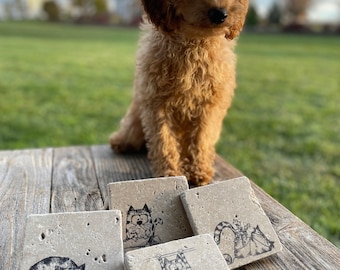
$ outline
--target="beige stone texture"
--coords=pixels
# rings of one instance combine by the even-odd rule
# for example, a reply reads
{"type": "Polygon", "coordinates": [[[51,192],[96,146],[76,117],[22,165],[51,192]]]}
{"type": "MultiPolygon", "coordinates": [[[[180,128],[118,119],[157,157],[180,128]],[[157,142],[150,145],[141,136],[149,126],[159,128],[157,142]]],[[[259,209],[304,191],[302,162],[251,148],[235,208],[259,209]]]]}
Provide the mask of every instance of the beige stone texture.
{"type": "Polygon", "coordinates": [[[241,177],[234,179],[224,181],[214,184],[189,190],[182,194],[181,198],[189,219],[191,225],[195,234],[210,234],[214,239],[232,270],[233,269],[271,255],[281,250],[282,246],[271,224],[269,219],[264,212],[251,187],[250,182],[246,177],[241,177]]]}
{"type": "Polygon", "coordinates": [[[30,215],[28,219],[25,235],[23,259],[21,270],[53,270],[57,269],[94,270],[122,270],[124,266],[122,236],[121,215],[120,211],[115,210],[113,211],[104,211],[82,212],[62,213],[39,215],[30,215]]]}
{"type": "Polygon", "coordinates": [[[218,247],[211,236],[206,234],[173,241],[153,246],[127,252],[125,256],[125,265],[127,270],[160,270],[179,269],[184,270],[188,269],[193,270],[228,270],[229,268],[218,247]]]}
{"type": "Polygon", "coordinates": [[[191,236],[193,235],[190,225],[180,199],[180,194],[189,189],[185,176],[179,176],[177,177],[170,177],[146,179],[142,180],[118,182],[108,184],[109,204],[109,209],[116,209],[122,211],[123,237],[125,251],[137,248],[145,247],[191,236]]]}

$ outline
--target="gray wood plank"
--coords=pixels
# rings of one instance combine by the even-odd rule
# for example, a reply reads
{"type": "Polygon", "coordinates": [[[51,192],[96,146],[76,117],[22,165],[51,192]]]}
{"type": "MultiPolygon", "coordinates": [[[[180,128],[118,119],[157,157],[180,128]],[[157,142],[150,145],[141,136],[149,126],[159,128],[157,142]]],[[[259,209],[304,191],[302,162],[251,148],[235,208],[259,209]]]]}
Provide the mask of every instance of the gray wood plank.
{"type": "MultiPolygon", "coordinates": [[[[43,149],[16,151],[0,151],[0,269],[20,269],[20,263],[26,218],[29,214],[70,211],[96,210],[103,207],[103,198],[107,196],[106,185],[110,182],[139,179],[152,177],[149,162],[144,155],[115,155],[107,145],[87,147],[70,147],[53,149],[43,149]]],[[[283,251],[275,255],[242,267],[242,269],[339,269],[340,261],[340,250],[313,230],[279,203],[253,183],[255,193],[267,215],[270,219],[284,247],[283,251]]],[[[242,173],[218,156],[215,163],[215,180],[224,180],[242,176],[242,173]]]]}
{"type": "Polygon", "coordinates": [[[20,269],[19,265],[22,255],[22,247],[24,239],[24,234],[27,217],[30,214],[48,213],[50,205],[51,176],[52,168],[52,149],[39,149],[39,150],[5,151],[0,151],[0,247],[0,269],[20,269]]]}
{"type": "Polygon", "coordinates": [[[56,148],[54,151],[53,168],[52,185],[51,212],[65,212],[86,211],[97,210],[103,208],[103,203],[96,176],[93,161],[89,147],[66,147],[64,148],[56,148]]]}
{"type": "Polygon", "coordinates": [[[214,180],[217,181],[231,179],[239,177],[245,175],[227,162],[217,155],[215,160],[214,167],[215,171],[214,180]]]}
{"type": "Polygon", "coordinates": [[[130,154],[118,155],[114,153],[108,145],[101,145],[97,146],[92,146],[91,150],[93,157],[96,170],[96,173],[101,191],[104,198],[108,197],[106,187],[108,183],[120,181],[143,179],[152,177],[152,173],[150,169],[150,165],[144,154],[130,154]]]}
{"type": "Polygon", "coordinates": [[[291,269],[292,265],[297,266],[297,269],[339,269],[340,263],[340,250],[327,240],[318,234],[312,229],[297,217],[278,202],[267,194],[260,188],[257,185],[253,184],[253,188],[257,197],[260,202],[262,207],[271,221],[274,228],[277,233],[284,248],[282,252],[278,254],[278,258],[276,261],[281,261],[281,269],[291,269]]]}

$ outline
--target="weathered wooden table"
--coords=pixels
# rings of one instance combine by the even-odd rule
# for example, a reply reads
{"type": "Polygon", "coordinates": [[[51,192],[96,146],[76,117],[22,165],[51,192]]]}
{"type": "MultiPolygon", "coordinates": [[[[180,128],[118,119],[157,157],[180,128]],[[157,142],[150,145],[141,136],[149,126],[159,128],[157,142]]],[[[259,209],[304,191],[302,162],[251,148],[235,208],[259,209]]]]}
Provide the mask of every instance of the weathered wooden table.
{"type": "MultiPolygon", "coordinates": [[[[91,211],[103,208],[103,202],[107,195],[106,185],[110,182],[152,177],[148,162],[144,155],[114,155],[108,146],[94,146],[90,147],[73,147],[7,151],[0,151],[0,270],[19,270],[22,253],[23,240],[27,216],[31,214],[63,212],[68,211],[91,211]]],[[[253,184],[256,195],[270,219],[283,245],[283,251],[278,254],[245,266],[241,269],[340,269],[340,250],[314,231],[257,186],[253,184]]],[[[224,180],[240,176],[243,174],[218,157],[216,161],[216,180],[224,180]]]]}

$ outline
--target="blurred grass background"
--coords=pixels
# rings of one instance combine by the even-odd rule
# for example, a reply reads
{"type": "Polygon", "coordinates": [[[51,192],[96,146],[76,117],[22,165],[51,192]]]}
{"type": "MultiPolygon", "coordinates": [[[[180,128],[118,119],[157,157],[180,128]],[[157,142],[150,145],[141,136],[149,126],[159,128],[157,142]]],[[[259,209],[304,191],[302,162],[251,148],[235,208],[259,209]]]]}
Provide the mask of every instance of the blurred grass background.
{"type": "MultiPolygon", "coordinates": [[[[238,59],[238,86],[232,108],[224,122],[223,134],[216,149],[222,156],[308,224],[340,248],[340,99],[339,94],[340,76],[340,38],[334,36],[264,34],[244,32],[237,47],[238,59]]],[[[106,144],[110,133],[115,130],[131,99],[135,56],[139,34],[139,29],[125,28],[77,26],[28,22],[0,22],[0,149],[13,149],[58,146],[106,144]]]]}

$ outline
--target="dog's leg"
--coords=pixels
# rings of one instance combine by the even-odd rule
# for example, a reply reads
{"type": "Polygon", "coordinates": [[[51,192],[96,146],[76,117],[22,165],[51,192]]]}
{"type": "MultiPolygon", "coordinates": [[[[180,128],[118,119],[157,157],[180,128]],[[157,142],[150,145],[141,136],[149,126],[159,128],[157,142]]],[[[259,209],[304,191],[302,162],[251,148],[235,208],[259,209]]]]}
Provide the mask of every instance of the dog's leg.
{"type": "Polygon", "coordinates": [[[183,170],[191,186],[200,186],[208,184],[211,182],[214,174],[213,164],[215,159],[215,145],[219,137],[222,125],[223,114],[220,112],[216,115],[206,113],[207,116],[200,120],[200,125],[193,128],[190,133],[187,134],[183,148],[186,149],[183,155],[184,164],[183,165],[183,170]]]}
{"type": "Polygon", "coordinates": [[[190,186],[202,186],[210,183],[214,174],[214,170],[212,166],[215,156],[214,145],[208,141],[204,141],[204,139],[200,138],[204,132],[200,131],[196,138],[192,138],[192,139],[188,146],[188,152],[185,157],[183,157],[184,164],[183,165],[183,170],[189,182],[190,186]]]}
{"type": "Polygon", "coordinates": [[[111,147],[115,152],[120,153],[132,152],[141,150],[145,144],[144,135],[140,118],[139,102],[134,99],[128,110],[126,114],[123,118],[120,123],[120,127],[119,131],[112,133],[110,137],[110,141],[111,147]]]}
{"type": "MultiPolygon", "coordinates": [[[[153,112],[148,115],[144,115],[143,120],[143,126],[145,126],[145,132],[147,143],[148,157],[151,162],[155,176],[174,176],[183,175],[181,172],[180,159],[180,155],[178,149],[178,144],[176,139],[173,133],[164,116],[164,112],[153,112]]],[[[150,111],[146,112],[142,111],[145,113],[150,113],[150,111]]]]}

